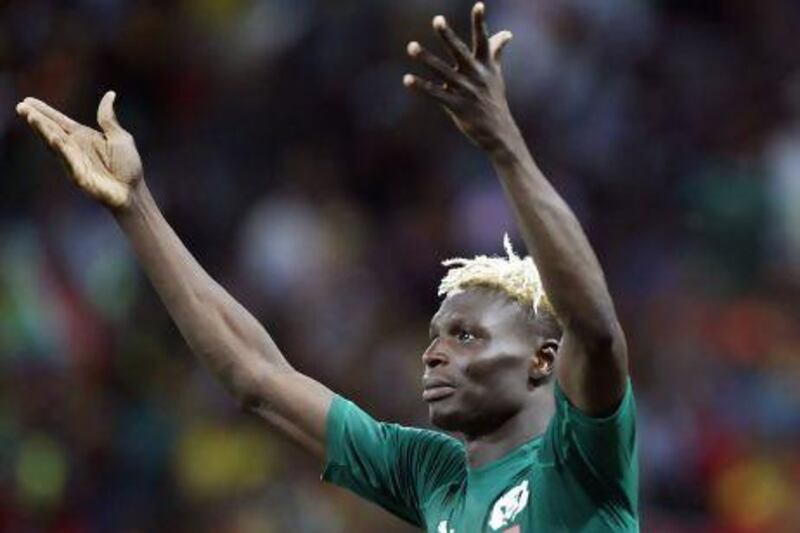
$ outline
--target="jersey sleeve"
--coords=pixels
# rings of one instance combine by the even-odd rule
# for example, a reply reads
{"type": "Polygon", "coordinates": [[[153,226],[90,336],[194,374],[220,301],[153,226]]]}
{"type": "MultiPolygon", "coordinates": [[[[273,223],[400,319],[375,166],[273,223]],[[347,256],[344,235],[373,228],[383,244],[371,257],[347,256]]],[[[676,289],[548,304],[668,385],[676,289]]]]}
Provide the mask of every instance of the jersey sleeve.
{"type": "Polygon", "coordinates": [[[631,381],[628,377],[623,397],[615,412],[608,416],[600,418],[587,415],[572,405],[557,383],[555,387],[556,411],[548,430],[549,440],[558,463],[569,470],[572,476],[594,499],[606,506],[626,511],[635,515],[638,504],[637,499],[638,475],[636,432],[636,409],[631,381]]]}
{"type": "Polygon", "coordinates": [[[418,527],[425,528],[424,509],[429,498],[439,488],[455,477],[465,466],[463,446],[456,440],[441,433],[376,421],[352,402],[338,396],[333,401],[328,415],[326,464],[322,479],[348,489],[418,527]]]}

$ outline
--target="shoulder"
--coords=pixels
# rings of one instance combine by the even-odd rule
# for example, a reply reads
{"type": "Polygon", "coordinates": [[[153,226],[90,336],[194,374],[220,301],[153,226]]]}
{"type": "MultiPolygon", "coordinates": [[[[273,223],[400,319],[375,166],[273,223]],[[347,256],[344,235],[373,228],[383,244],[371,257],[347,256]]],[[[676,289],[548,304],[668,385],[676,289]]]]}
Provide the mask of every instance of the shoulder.
{"type": "Polygon", "coordinates": [[[357,440],[363,444],[369,442],[383,446],[386,451],[390,450],[406,458],[409,463],[420,460],[425,462],[440,461],[465,462],[465,454],[463,444],[457,439],[438,431],[408,426],[396,423],[379,421],[375,419],[354,403],[338,395],[332,403],[328,421],[328,435],[332,442],[352,441],[357,440]]]}
{"type": "Polygon", "coordinates": [[[636,413],[635,401],[632,383],[629,376],[625,382],[622,396],[612,412],[604,416],[593,416],[584,412],[573,404],[567,396],[557,381],[554,386],[554,392],[556,408],[555,418],[563,420],[575,425],[589,429],[596,429],[623,424],[634,424],[636,413]]]}
{"type": "Polygon", "coordinates": [[[403,447],[408,461],[416,464],[408,464],[409,467],[418,468],[422,466],[432,472],[437,471],[450,470],[454,471],[466,468],[466,453],[463,443],[457,439],[438,431],[394,424],[386,424],[389,432],[394,434],[398,443],[403,447]]]}
{"type": "Polygon", "coordinates": [[[590,495],[592,501],[603,502],[611,508],[635,515],[638,504],[638,449],[636,433],[636,409],[631,379],[627,378],[623,396],[613,412],[604,417],[593,417],[576,408],[556,385],[556,412],[547,431],[545,442],[547,458],[565,467],[556,470],[567,484],[590,495]]]}

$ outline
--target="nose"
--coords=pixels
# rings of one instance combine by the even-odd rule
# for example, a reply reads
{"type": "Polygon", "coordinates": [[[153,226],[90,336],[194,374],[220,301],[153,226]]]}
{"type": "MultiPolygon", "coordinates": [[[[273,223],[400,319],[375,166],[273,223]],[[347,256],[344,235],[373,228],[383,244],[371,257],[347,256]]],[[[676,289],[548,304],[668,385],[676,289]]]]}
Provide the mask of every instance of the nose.
{"type": "Polygon", "coordinates": [[[422,362],[426,369],[434,368],[442,364],[446,364],[448,360],[447,356],[442,351],[438,349],[439,344],[438,339],[434,339],[422,355],[422,362]]]}

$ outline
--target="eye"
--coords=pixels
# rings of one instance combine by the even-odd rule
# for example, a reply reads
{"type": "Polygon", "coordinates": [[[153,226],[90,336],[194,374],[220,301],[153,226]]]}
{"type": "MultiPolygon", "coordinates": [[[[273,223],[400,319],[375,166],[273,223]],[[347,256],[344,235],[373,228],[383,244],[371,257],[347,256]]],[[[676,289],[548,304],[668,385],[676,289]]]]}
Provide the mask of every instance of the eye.
{"type": "Polygon", "coordinates": [[[459,330],[456,335],[457,340],[463,344],[467,344],[477,340],[476,336],[470,332],[465,330],[459,330]]]}

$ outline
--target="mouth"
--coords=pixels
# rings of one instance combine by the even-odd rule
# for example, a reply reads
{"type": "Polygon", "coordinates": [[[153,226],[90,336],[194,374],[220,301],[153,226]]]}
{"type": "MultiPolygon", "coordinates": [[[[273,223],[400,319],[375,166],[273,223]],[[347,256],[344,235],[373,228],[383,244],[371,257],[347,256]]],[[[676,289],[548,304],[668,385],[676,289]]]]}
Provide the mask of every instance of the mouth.
{"type": "Polygon", "coordinates": [[[423,390],[422,397],[423,400],[430,403],[441,400],[450,396],[455,392],[455,388],[448,385],[438,385],[436,386],[428,387],[423,390]]]}
{"type": "Polygon", "coordinates": [[[433,402],[441,400],[450,396],[455,392],[455,388],[449,381],[436,377],[427,376],[423,378],[423,386],[422,399],[427,402],[433,402]]]}

